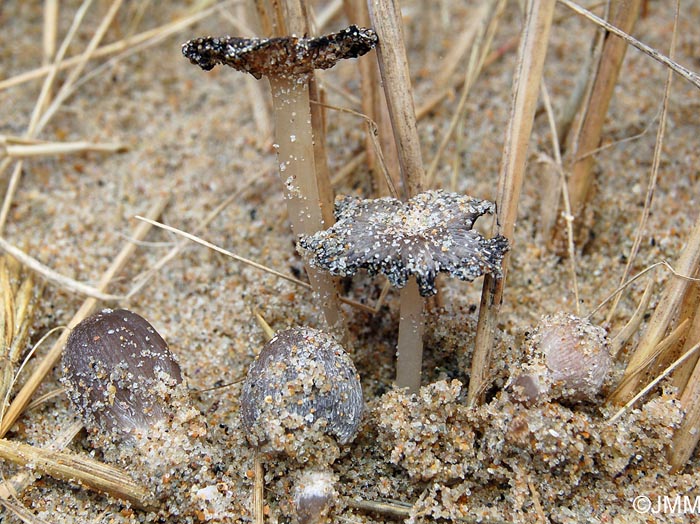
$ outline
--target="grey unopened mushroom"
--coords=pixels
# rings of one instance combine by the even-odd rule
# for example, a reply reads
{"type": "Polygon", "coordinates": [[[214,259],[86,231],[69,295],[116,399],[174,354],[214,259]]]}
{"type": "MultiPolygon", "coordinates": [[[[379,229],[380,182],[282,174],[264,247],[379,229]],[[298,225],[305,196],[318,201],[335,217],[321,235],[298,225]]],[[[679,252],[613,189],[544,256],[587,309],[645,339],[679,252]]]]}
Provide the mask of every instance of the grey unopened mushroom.
{"type": "Polygon", "coordinates": [[[248,440],[262,452],[271,454],[284,453],[302,463],[309,461],[325,462],[320,456],[329,447],[331,456],[335,455],[335,443],[346,444],[355,437],[363,411],[363,396],[358,374],[351,359],[331,335],[312,328],[301,327],[280,331],[266,344],[250,367],[242,391],[240,401],[241,420],[248,433],[248,440]]]}
{"type": "Polygon", "coordinates": [[[182,383],[182,374],[176,358],[170,351],[166,343],[149,322],[139,315],[124,309],[105,309],[79,323],[72,331],[64,348],[62,366],[69,397],[87,428],[107,433],[115,432],[122,436],[129,437],[147,432],[172,414],[171,399],[178,385],[182,383]]]}
{"type": "MultiPolygon", "coordinates": [[[[275,125],[276,144],[280,177],[284,185],[288,211],[295,235],[310,234],[324,228],[315,163],[308,84],[309,75],[317,68],[327,69],[343,58],[356,58],[369,52],[377,43],[377,37],[371,29],[351,26],[339,32],[315,38],[300,38],[295,36],[261,39],[257,38],[215,37],[198,38],[185,43],[181,51],[193,63],[208,71],[218,64],[227,65],[239,71],[250,73],[256,78],[267,77],[271,85],[275,125]]],[[[330,276],[306,266],[306,270],[313,289],[318,295],[328,326],[342,338],[345,334],[344,321],[339,307],[335,284],[330,276]]]]}
{"type": "Polygon", "coordinates": [[[436,294],[435,279],[441,271],[459,279],[470,281],[488,272],[500,276],[502,259],[508,248],[507,240],[502,235],[487,240],[471,228],[480,215],[496,211],[493,203],[464,195],[442,191],[426,191],[405,202],[390,197],[365,200],[353,197],[343,197],[336,200],[336,224],[328,229],[300,239],[299,246],[301,251],[310,261],[311,265],[325,269],[334,275],[351,276],[363,267],[372,275],[383,273],[392,285],[401,289],[401,319],[398,348],[397,385],[415,392],[420,387],[423,324],[422,311],[424,298],[436,294]]]}
{"type": "Polygon", "coordinates": [[[558,313],[543,318],[530,336],[525,355],[526,360],[510,379],[508,387],[516,399],[528,404],[559,400],[566,403],[591,402],[595,400],[612,365],[612,360],[606,331],[601,327],[592,324],[587,320],[567,313],[558,313]]]}

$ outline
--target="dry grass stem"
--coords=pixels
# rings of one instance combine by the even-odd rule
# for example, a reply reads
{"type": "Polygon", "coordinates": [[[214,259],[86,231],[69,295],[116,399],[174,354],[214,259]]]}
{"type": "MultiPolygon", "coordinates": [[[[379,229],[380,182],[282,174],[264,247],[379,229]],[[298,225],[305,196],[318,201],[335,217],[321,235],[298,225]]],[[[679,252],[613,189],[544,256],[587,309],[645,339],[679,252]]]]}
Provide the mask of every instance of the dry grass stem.
{"type": "Polygon", "coordinates": [[[654,286],[654,281],[650,280],[647,284],[643,295],[634,313],[625,325],[615,336],[611,342],[610,347],[610,354],[614,357],[618,355],[620,351],[634,334],[638,332],[639,328],[648,308],[651,299],[654,286]]]}
{"type": "Polygon", "coordinates": [[[19,261],[26,267],[57,287],[73,293],[95,298],[104,301],[114,301],[123,300],[125,296],[108,294],[102,292],[97,288],[85,284],[60,274],[19,249],[0,237],[0,250],[15,258],[19,261]]]}
{"type": "MultiPolygon", "coordinates": [[[[27,469],[14,475],[9,479],[3,481],[0,485],[0,498],[5,500],[10,498],[19,497],[24,489],[34,482],[36,476],[33,471],[27,469]]],[[[52,436],[45,448],[52,451],[60,451],[70,444],[83,427],[81,422],[76,422],[63,429],[57,434],[52,436]]]]}
{"type": "MultiPolygon", "coordinates": [[[[527,5],[526,19],[522,34],[515,74],[512,104],[500,170],[496,203],[498,211],[498,219],[494,221],[493,234],[503,234],[512,243],[520,195],[527,157],[527,149],[532,128],[554,9],[555,0],[530,0],[527,5]]],[[[481,298],[474,353],[472,361],[467,401],[469,405],[475,405],[487,386],[496,324],[507,274],[509,257],[507,252],[503,264],[503,278],[497,279],[490,274],[485,275],[481,298]]]]}
{"type": "MultiPolygon", "coordinates": [[[[633,245],[627,258],[627,262],[621,278],[621,283],[626,280],[631,270],[632,265],[637,255],[644,236],[658,177],[659,167],[663,150],[668,109],[673,73],[669,69],[665,85],[660,117],[655,144],[650,174],[643,209],[635,235],[633,245]]],[[[669,56],[674,57],[677,36],[678,10],[677,6],[670,48],[669,56]]],[[[609,323],[613,317],[621,295],[617,295],[605,320],[609,323]]]]}
{"type": "Polygon", "coordinates": [[[402,23],[400,10],[397,0],[369,0],[369,11],[373,26],[379,39],[377,51],[383,85],[393,129],[404,186],[403,190],[406,197],[410,197],[422,192],[425,188],[425,173],[422,160],[419,136],[417,130],[412,88],[402,30],[402,23]]]}
{"type": "MultiPolygon", "coordinates": [[[[239,262],[250,266],[309,290],[313,289],[311,285],[292,276],[285,274],[224,249],[194,235],[165,224],[137,215],[135,218],[149,224],[184,237],[191,241],[225,255],[239,262]]],[[[372,313],[376,313],[375,309],[371,307],[344,297],[339,297],[340,301],[359,309],[372,313]]]]}
{"type": "MultiPolygon", "coordinates": [[[[570,149],[570,156],[574,159],[570,169],[569,186],[572,213],[576,221],[576,237],[584,244],[589,236],[587,221],[583,220],[593,189],[595,158],[587,154],[600,145],[603,128],[614,91],[627,48],[626,42],[617,38],[606,38],[593,73],[589,94],[580,111],[581,124],[570,149]]],[[[632,30],[639,14],[641,0],[613,0],[610,4],[610,16],[613,23],[628,33],[632,30]]],[[[563,228],[557,228],[554,232],[553,246],[558,250],[563,228]]]]}
{"type": "Polygon", "coordinates": [[[468,61],[459,101],[448,128],[439,145],[436,153],[427,171],[426,178],[426,187],[432,187],[439,163],[458,125],[465,117],[465,109],[467,100],[472,87],[483,69],[484,62],[491,46],[495,32],[505,4],[505,0],[490,0],[485,6],[486,10],[480,10],[481,17],[474,22],[476,30],[473,40],[474,41],[468,61]]]}
{"type": "Polygon", "coordinates": [[[609,23],[577,4],[569,0],[558,0],[559,2],[580,15],[590,20],[599,26],[619,37],[629,44],[636,48],[653,59],[663,64],[696,87],[700,89],[700,76],[649,46],[631,36],[619,28],[609,23]]]}
{"type": "MultiPolygon", "coordinates": [[[[667,281],[657,307],[649,321],[645,332],[633,353],[628,364],[628,370],[635,370],[655,348],[664,336],[672,321],[690,283],[688,278],[672,278],[667,281]]],[[[700,215],[695,220],[694,226],[676,264],[676,271],[684,275],[692,275],[696,273],[700,264],[700,215]]],[[[614,403],[623,404],[633,395],[637,385],[637,381],[630,381],[627,387],[619,389],[613,399],[614,403]]]]}
{"type": "MultiPolygon", "coordinates": [[[[690,321],[685,319],[649,352],[642,359],[640,355],[633,368],[628,364],[622,379],[610,396],[610,401],[614,404],[622,404],[621,398],[629,399],[638,389],[638,385],[644,376],[649,374],[648,372],[653,364],[676,345],[686,334],[690,326],[690,321]]],[[[636,353],[632,356],[636,357],[639,353],[636,353]]]]}
{"type": "Polygon", "coordinates": [[[44,156],[54,156],[79,153],[92,152],[103,152],[114,153],[127,151],[128,149],[125,145],[118,143],[95,143],[84,141],[79,141],[75,142],[62,142],[48,143],[26,144],[6,145],[3,153],[12,158],[24,158],[44,156]]]}
{"type": "Polygon", "coordinates": [[[253,501],[253,508],[254,524],[264,524],[264,467],[260,453],[256,451],[254,459],[254,478],[253,501]]]}
{"type": "Polygon", "coordinates": [[[579,291],[577,277],[577,268],[575,252],[573,224],[573,218],[569,195],[569,191],[563,166],[562,159],[554,114],[550,98],[544,81],[541,86],[541,94],[551,134],[552,146],[552,150],[554,155],[555,169],[559,177],[562,197],[564,205],[564,219],[566,224],[567,238],[568,256],[571,273],[572,286],[574,294],[576,315],[580,317],[580,304],[579,291]]]}
{"type": "MultiPolygon", "coordinates": [[[[688,358],[686,362],[695,362],[690,376],[681,391],[680,402],[685,414],[680,427],[675,431],[672,444],[669,451],[669,462],[671,463],[673,472],[680,472],[690,459],[700,438],[700,368],[698,355],[695,351],[693,356],[688,358]]],[[[691,331],[695,337],[688,336],[688,340],[694,340],[698,346],[697,327],[700,323],[696,315],[691,331]]],[[[692,347],[684,351],[684,356],[692,352],[692,347]]]]}
{"type": "Polygon", "coordinates": [[[484,27],[487,22],[493,15],[494,1],[489,1],[484,3],[477,8],[471,17],[465,20],[466,24],[461,33],[451,40],[449,48],[437,71],[434,82],[434,87],[438,89],[444,88],[451,81],[453,76],[459,67],[464,62],[464,58],[471,49],[471,54],[474,54],[474,47],[486,48],[478,42],[484,36],[484,27]]]}
{"type": "Polygon", "coordinates": [[[0,458],[22,466],[30,465],[38,472],[49,475],[57,479],[78,484],[87,488],[102,492],[131,503],[138,508],[153,509],[153,503],[149,499],[149,492],[147,488],[138,484],[121,470],[85,456],[49,450],[26,444],[5,439],[0,439],[0,458]]]}
{"type": "MultiPolygon", "coordinates": [[[[115,54],[139,47],[142,44],[153,45],[217,12],[224,6],[239,2],[241,0],[226,0],[194,14],[186,16],[174,21],[140,33],[125,39],[99,47],[92,54],[90,58],[95,59],[115,54]]],[[[82,54],[62,60],[57,60],[55,66],[43,66],[15,76],[0,82],[0,91],[33,80],[40,78],[50,73],[54,67],[59,71],[75,66],[82,58],[82,54]]]]}
{"type": "MultiPolygon", "coordinates": [[[[14,398],[0,424],[0,437],[4,436],[14,424],[24,410],[38,387],[60,358],[62,351],[71,329],[93,312],[98,302],[97,298],[90,297],[84,301],[80,308],[67,325],[69,329],[64,332],[39,363],[22,388],[14,398]]],[[[101,293],[124,267],[133,254],[136,248],[134,243],[128,242],[121,250],[100,279],[97,288],[101,293]]],[[[162,212],[168,202],[168,198],[158,198],[146,213],[149,218],[157,218],[162,212]]],[[[137,226],[132,236],[137,240],[142,240],[151,229],[149,224],[142,223],[137,226]]]]}
{"type": "Polygon", "coordinates": [[[324,4],[319,12],[314,16],[314,24],[316,31],[323,32],[327,25],[339,15],[343,8],[343,0],[332,0],[324,4]]]}
{"type": "Polygon", "coordinates": [[[33,318],[33,314],[36,304],[34,283],[31,275],[22,280],[21,267],[15,260],[5,256],[0,259],[0,291],[2,299],[0,306],[0,413],[4,412],[5,404],[13,384],[17,364],[24,350],[33,318]]]}
{"type": "Polygon", "coordinates": [[[401,519],[410,518],[412,505],[398,502],[381,502],[348,497],[344,501],[348,507],[367,512],[371,512],[390,516],[401,519]]]}
{"type": "MultiPolygon", "coordinates": [[[[45,113],[45,107],[58,71],[56,64],[62,60],[68,47],[76,33],[92,0],[85,0],[74,16],[70,27],[55,57],[54,65],[50,67],[39,94],[31,115],[24,138],[32,138],[41,130],[37,124],[41,115],[45,113]]],[[[6,190],[0,210],[0,234],[2,234],[13,199],[20,182],[23,166],[23,161],[19,159],[16,163],[6,190]]],[[[0,162],[0,178],[13,160],[9,157],[0,162]]]]}
{"type": "MultiPolygon", "coordinates": [[[[139,293],[144,286],[149,282],[152,277],[172,260],[177,257],[179,253],[190,244],[187,240],[183,239],[170,249],[162,258],[146,271],[137,276],[134,280],[134,284],[127,294],[128,299],[129,298],[139,293]]],[[[241,198],[253,188],[254,183],[262,179],[269,177],[269,172],[257,178],[252,177],[242,183],[240,188],[226,198],[220,203],[201,221],[196,226],[192,233],[196,235],[202,231],[225,209],[233,202],[241,198]]],[[[133,243],[135,239],[131,239],[133,243]]]]}
{"type": "Polygon", "coordinates": [[[695,354],[700,348],[700,342],[691,348],[690,350],[675,361],[665,369],[653,380],[631,399],[617,412],[608,420],[611,424],[618,419],[632,406],[652,389],[662,380],[695,354]]]}

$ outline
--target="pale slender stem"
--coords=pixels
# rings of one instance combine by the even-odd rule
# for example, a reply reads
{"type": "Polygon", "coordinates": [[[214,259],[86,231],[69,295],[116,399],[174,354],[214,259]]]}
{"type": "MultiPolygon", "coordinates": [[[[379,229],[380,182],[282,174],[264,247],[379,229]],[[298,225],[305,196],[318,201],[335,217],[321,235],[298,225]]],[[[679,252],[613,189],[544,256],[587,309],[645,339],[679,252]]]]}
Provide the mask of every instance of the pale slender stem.
{"type": "MultiPolygon", "coordinates": [[[[318,187],[315,174],[315,164],[308,84],[305,78],[291,79],[271,76],[270,81],[272,93],[276,143],[280,176],[286,190],[285,196],[292,226],[295,235],[311,235],[324,228],[321,212],[318,187]]],[[[339,307],[336,286],[331,276],[307,265],[306,269],[312,288],[318,296],[329,328],[343,338],[345,334],[344,323],[339,307]]]]}
{"type": "Polygon", "coordinates": [[[398,387],[408,387],[410,392],[414,393],[419,390],[421,382],[421,376],[424,326],[423,307],[424,299],[420,294],[416,280],[412,277],[400,293],[400,322],[397,355],[397,375],[396,382],[398,387]]]}

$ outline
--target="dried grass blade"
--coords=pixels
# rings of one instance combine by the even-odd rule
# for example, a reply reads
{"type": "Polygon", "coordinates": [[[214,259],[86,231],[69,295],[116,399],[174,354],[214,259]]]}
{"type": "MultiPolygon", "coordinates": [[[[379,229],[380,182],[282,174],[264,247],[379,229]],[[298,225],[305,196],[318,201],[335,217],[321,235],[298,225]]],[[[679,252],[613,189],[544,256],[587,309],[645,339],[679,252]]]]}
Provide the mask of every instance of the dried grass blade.
{"type": "MultiPolygon", "coordinates": [[[[600,145],[603,127],[627,48],[626,42],[617,38],[606,38],[594,71],[590,91],[580,112],[581,125],[570,151],[573,159],[569,179],[569,190],[572,213],[576,221],[576,239],[588,239],[588,230],[585,221],[581,220],[584,214],[593,191],[595,158],[588,153],[600,145]]],[[[611,0],[610,6],[612,22],[628,33],[633,29],[640,10],[641,0],[611,0]]],[[[552,244],[557,251],[563,235],[564,227],[555,228],[552,244]]]]}
{"type": "Polygon", "coordinates": [[[613,25],[598,17],[594,14],[577,4],[569,0],[557,0],[561,3],[578,14],[590,20],[596,24],[626,41],[626,42],[657,61],[663,64],[680,76],[700,89],[700,76],[649,46],[631,36],[613,25]]]}
{"type": "MultiPolygon", "coordinates": [[[[663,338],[672,321],[690,283],[690,279],[674,277],[669,279],[664,288],[662,295],[642,337],[633,353],[627,366],[628,370],[636,369],[649,355],[663,338]]],[[[676,266],[676,271],[684,275],[694,275],[700,265],[700,215],[696,220],[692,231],[681,253],[676,266]]],[[[633,395],[637,387],[637,381],[629,381],[627,386],[618,390],[612,399],[616,404],[623,404],[633,395]]]]}
{"type": "Polygon", "coordinates": [[[5,147],[5,153],[8,157],[17,158],[25,158],[47,156],[52,156],[90,152],[105,152],[109,153],[124,152],[128,150],[127,146],[119,143],[96,143],[84,141],[79,141],[75,142],[62,142],[19,145],[9,145],[5,147]]]}
{"type": "Polygon", "coordinates": [[[5,439],[0,439],[0,458],[22,466],[30,465],[38,471],[63,481],[76,482],[91,489],[99,491],[130,502],[138,508],[151,509],[155,506],[150,499],[149,489],[138,484],[120,469],[114,467],[84,456],[48,450],[26,444],[5,439]]]}
{"type": "MultiPolygon", "coordinates": [[[[556,0],[529,0],[527,8],[527,15],[521,38],[513,91],[513,99],[499,177],[497,203],[499,215],[494,224],[494,233],[502,234],[512,242],[529,141],[533,122],[556,0]]],[[[467,401],[469,405],[475,405],[488,384],[488,377],[497,319],[503,292],[509,258],[507,253],[504,261],[503,278],[498,279],[486,274],[483,286],[467,401]]]]}

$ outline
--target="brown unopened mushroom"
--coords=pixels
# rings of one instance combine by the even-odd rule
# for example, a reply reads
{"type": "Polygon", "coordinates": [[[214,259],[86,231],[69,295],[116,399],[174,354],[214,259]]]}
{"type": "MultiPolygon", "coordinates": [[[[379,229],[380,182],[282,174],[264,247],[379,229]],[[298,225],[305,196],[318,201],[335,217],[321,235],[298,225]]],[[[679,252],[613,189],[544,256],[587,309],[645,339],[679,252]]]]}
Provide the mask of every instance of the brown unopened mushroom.
{"type": "Polygon", "coordinates": [[[567,403],[590,402],[595,400],[612,365],[608,338],[605,329],[592,324],[587,320],[567,313],[559,313],[543,318],[530,337],[523,366],[515,372],[509,382],[509,387],[516,399],[528,404],[558,400],[567,403]]]}
{"type": "Polygon", "coordinates": [[[124,309],[105,309],[84,320],[73,329],[64,348],[62,366],[69,397],[82,418],[86,427],[104,432],[115,432],[123,436],[145,433],[171,414],[170,400],[177,386],[183,382],[178,362],[163,339],[150,324],[140,315],[124,309]]]}
{"type": "Polygon", "coordinates": [[[460,279],[470,281],[486,273],[500,275],[502,259],[508,248],[507,240],[502,235],[488,240],[471,229],[476,219],[483,214],[496,211],[493,203],[463,195],[441,191],[426,191],[405,202],[390,197],[365,200],[353,197],[343,197],[336,201],[336,224],[327,230],[300,239],[299,246],[312,265],[325,269],[334,275],[352,276],[360,269],[365,269],[372,275],[383,272],[394,287],[401,288],[401,322],[398,348],[397,385],[416,391],[420,385],[423,322],[422,315],[423,298],[436,294],[435,280],[438,274],[443,272],[460,279]]]}
{"type": "Polygon", "coordinates": [[[247,431],[249,440],[265,454],[283,453],[302,462],[325,462],[323,449],[330,448],[331,456],[335,454],[335,443],[345,444],[355,437],[363,411],[363,396],[358,374],[351,359],[330,334],[304,327],[285,330],[275,335],[264,347],[249,369],[241,395],[241,420],[247,431]]]}
{"type": "MultiPolygon", "coordinates": [[[[260,78],[264,76],[269,80],[272,92],[277,154],[280,176],[285,188],[288,211],[295,235],[311,234],[324,228],[315,165],[308,84],[308,78],[314,69],[331,67],[341,59],[358,57],[367,53],[377,44],[377,38],[372,30],[351,26],[339,32],[316,38],[299,38],[294,36],[264,39],[252,39],[229,37],[208,37],[191,40],[183,45],[182,52],[193,63],[208,71],[218,64],[226,65],[260,78]]],[[[306,270],[312,287],[319,297],[329,329],[344,337],[345,330],[334,283],[331,277],[307,266],[306,270]]]]}

